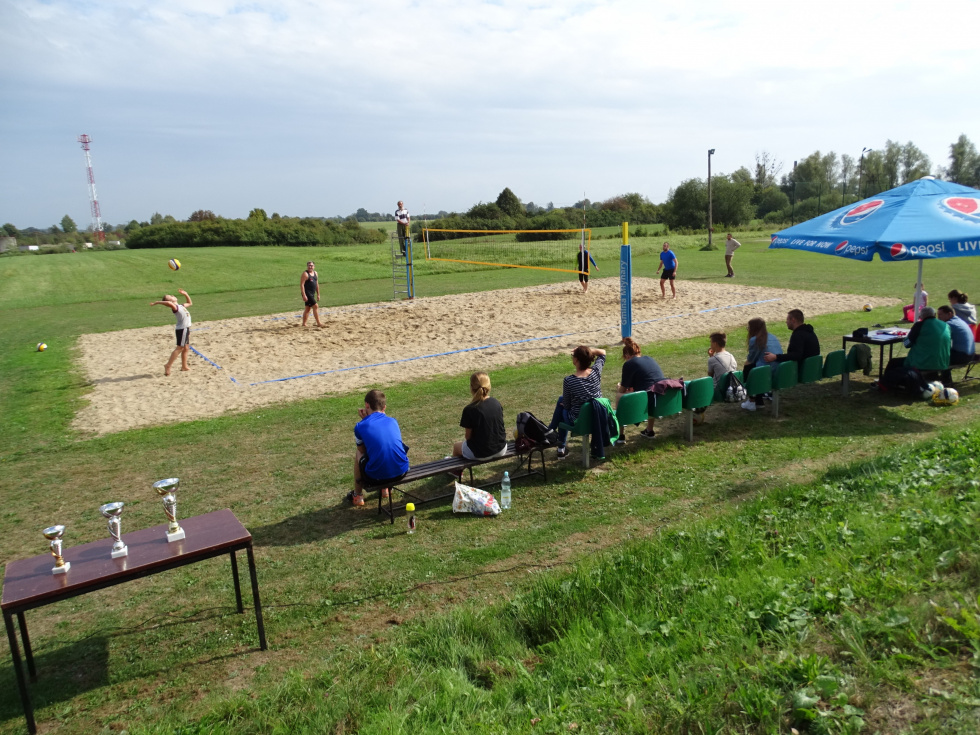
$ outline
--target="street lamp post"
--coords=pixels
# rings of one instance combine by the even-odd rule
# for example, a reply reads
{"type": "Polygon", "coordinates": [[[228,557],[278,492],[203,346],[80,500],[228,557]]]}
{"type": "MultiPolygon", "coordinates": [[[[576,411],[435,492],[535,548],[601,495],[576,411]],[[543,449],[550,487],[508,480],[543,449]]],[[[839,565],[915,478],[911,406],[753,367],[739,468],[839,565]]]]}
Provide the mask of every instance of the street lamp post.
{"type": "Polygon", "coordinates": [[[707,250],[713,250],[712,239],[712,234],[713,230],[712,223],[712,201],[711,178],[711,156],[715,153],[715,149],[709,149],[708,152],[708,243],[707,250]]]}
{"type": "Polygon", "coordinates": [[[863,146],[860,158],[859,175],[859,198],[865,198],[862,191],[863,179],[863,162],[864,154],[872,149],[863,146]]]}

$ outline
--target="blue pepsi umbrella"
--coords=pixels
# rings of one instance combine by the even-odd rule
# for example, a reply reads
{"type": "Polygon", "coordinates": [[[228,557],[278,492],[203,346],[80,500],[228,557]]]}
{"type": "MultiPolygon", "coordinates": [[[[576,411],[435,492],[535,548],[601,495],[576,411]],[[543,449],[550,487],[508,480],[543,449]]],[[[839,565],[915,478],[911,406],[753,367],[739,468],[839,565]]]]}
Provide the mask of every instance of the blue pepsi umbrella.
{"type": "Polygon", "coordinates": [[[856,260],[871,261],[876,252],[882,261],[919,260],[980,255],[980,191],[969,187],[925,177],[791,227],[772,235],[770,248],[784,248],[829,254],[856,260]]]}
{"type": "Polygon", "coordinates": [[[919,268],[915,307],[917,313],[922,277],[922,260],[980,255],[980,191],[961,185],[925,177],[775,233],[771,238],[770,249],[792,249],[827,254],[862,261],[871,261],[876,253],[882,261],[919,260],[919,268]]]}

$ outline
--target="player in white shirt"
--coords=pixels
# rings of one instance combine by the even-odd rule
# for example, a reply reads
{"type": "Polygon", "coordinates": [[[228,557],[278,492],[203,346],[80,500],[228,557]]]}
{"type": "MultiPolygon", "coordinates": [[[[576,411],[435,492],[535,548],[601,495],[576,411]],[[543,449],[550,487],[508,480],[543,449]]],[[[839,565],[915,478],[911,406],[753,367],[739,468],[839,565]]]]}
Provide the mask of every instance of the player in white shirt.
{"type": "Polygon", "coordinates": [[[151,302],[151,305],[164,305],[171,308],[176,317],[175,331],[176,341],[176,346],[165,366],[165,375],[169,377],[172,365],[179,354],[181,358],[181,371],[188,371],[189,336],[191,324],[191,316],[187,309],[192,306],[192,299],[184,289],[177,289],[185,298],[185,302],[182,306],[174,295],[166,294],[161,301],[151,302]]]}

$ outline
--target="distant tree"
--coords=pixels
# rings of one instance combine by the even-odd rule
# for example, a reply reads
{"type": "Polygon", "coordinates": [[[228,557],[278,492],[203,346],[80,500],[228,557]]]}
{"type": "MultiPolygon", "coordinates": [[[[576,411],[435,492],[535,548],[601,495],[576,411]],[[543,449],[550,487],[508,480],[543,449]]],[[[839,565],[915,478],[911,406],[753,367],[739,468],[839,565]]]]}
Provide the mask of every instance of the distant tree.
{"type": "Polygon", "coordinates": [[[969,186],[980,187],[980,157],[975,146],[966,136],[961,134],[957,141],[950,145],[949,167],[945,169],[944,176],[947,180],[969,186]]]}
{"type": "Polygon", "coordinates": [[[667,201],[664,208],[664,219],[672,229],[681,228],[701,228],[706,227],[708,202],[706,181],[699,179],[693,178],[685,181],[669,192],[667,201]]]}
{"type": "Polygon", "coordinates": [[[188,219],[189,222],[194,222],[213,221],[217,219],[216,215],[210,210],[198,210],[193,212],[188,219]]]}
{"type": "Polygon", "coordinates": [[[883,158],[882,173],[885,178],[886,189],[894,188],[900,184],[900,168],[902,153],[902,145],[890,139],[886,141],[883,153],[883,158]]]}
{"type": "Polygon", "coordinates": [[[18,230],[12,223],[6,223],[1,227],[8,237],[16,237],[18,234],[18,230]]]}
{"type": "Polygon", "coordinates": [[[910,141],[902,147],[900,155],[900,172],[902,184],[908,183],[929,175],[931,167],[931,162],[928,156],[910,141]]]}
{"type": "Polygon", "coordinates": [[[571,208],[578,209],[582,209],[586,210],[590,209],[592,205],[591,201],[587,198],[586,198],[575,203],[571,208]]]}
{"type": "Polygon", "coordinates": [[[503,217],[503,210],[494,203],[486,203],[480,202],[472,207],[467,213],[468,217],[487,220],[496,220],[503,217]]]}
{"type": "Polygon", "coordinates": [[[355,217],[359,222],[365,222],[370,220],[370,216],[365,208],[361,207],[356,210],[355,217]]]}
{"type": "Polygon", "coordinates": [[[530,201],[525,207],[526,215],[532,216],[545,211],[543,208],[537,205],[530,201]]]}
{"type": "Polygon", "coordinates": [[[77,228],[76,224],[69,215],[66,214],[61,221],[61,228],[63,232],[68,233],[72,233],[77,232],[77,228]]]}
{"type": "Polygon", "coordinates": [[[777,177],[781,171],[783,164],[767,151],[763,150],[755,155],[755,174],[754,178],[756,187],[763,189],[773,186],[777,183],[777,177]]]}
{"type": "Polygon", "coordinates": [[[162,224],[164,221],[163,214],[162,216],[159,212],[155,212],[152,216],[151,214],[150,223],[151,225],[155,225],[162,224]]]}
{"type": "Polygon", "coordinates": [[[168,224],[177,222],[176,218],[171,215],[168,214],[163,217],[163,222],[164,224],[168,224]]]}
{"type": "Polygon", "coordinates": [[[730,227],[740,226],[750,221],[754,213],[751,201],[753,193],[752,178],[747,169],[742,169],[745,175],[741,175],[736,179],[734,174],[730,176],[720,176],[712,178],[712,219],[714,224],[730,227]]]}
{"type": "Polygon", "coordinates": [[[280,220],[281,216],[278,212],[274,212],[271,216],[272,221],[273,220],[280,220]]]}
{"type": "Polygon", "coordinates": [[[496,202],[496,206],[503,212],[510,217],[519,218],[523,217],[526,213],[525,209],[520,200],[509,188],[505,188],[498,196],[496,202]]]}
{"type": "Polygon", "coordinates": [[[763,218],[771,212],[778,212],[790,206],[791,202],[788,196],[776,186],[770,186],[755,192],[752,200],[756,207],[756,217],[763,218]]]}
{"type": "Polygon", "coordinates": [[[743,166],[738,169],[729,176],[731,182],[739,184],[747,184],[751,185],[754,181],[752,174],[747,168],[743,166]]]}
{"type": "Polygon", "coordinates": [[[264,209],[258,208],[254,208],[249,212],[248,219],[263,222],[267,221],[268,217],[264,209]]]}
{"type": "Polygon", "coordinates": [[[123,228],[126,233],[129,234],[142,228],[137,220],[133,219],[123,228]]]}

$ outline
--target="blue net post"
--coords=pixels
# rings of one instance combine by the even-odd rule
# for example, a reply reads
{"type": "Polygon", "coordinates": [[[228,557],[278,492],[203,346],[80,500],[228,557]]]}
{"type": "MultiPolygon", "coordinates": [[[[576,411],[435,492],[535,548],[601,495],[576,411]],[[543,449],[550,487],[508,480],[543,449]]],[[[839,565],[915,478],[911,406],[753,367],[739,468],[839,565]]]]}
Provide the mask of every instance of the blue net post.
{"type": "Polygon", "coordinates": [[[622,226],[622,234],[623,242],[620,253],[620,296],[621,318],[621,336],[624,338],[632,336],[632,300],[631,295],[632,269],[631,250],[628,238],[628,223],[624,222],[622,226]]]}

